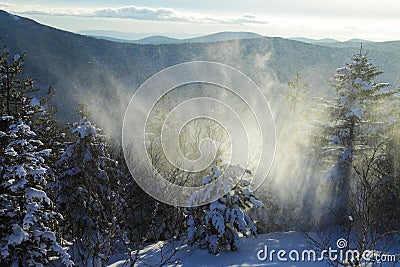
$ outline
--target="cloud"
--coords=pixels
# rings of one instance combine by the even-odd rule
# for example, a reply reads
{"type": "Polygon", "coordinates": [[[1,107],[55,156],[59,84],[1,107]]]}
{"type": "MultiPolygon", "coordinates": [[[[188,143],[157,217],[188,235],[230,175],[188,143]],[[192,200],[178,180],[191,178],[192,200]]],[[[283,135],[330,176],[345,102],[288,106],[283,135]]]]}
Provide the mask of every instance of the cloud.
{"type": "Polygon", "coordinates": [[[187,14],[177,12],[173,9],[169,8],[155,8],[145,7],[129,6],[124,7],[114,8],[106,8],[98,9],[93,12],[93,16],[97,17],[116,18],[124,18],[140,20],[165,21],[169,21],[188,22],[196,21],[194,17],[187,14]]]}
{"type": "Polygon", "coordinates": [[[28,7],[10,6],[6,7],[9,11],[21,14],[39,15],[62,16],[97,17],[95,18],[113,18],[128,19],[152,21],[177,22],[209,24],[267,24],[268,20],[264,17],[258,17],[250,14],[246,14],[238,16],[212,16],[200,13],[196,13],[184,11],[179,11],[175,9],[171,8],[157,7],[159,8],[147,7],[141,7],[133,5],[120,7],[109,7],[93,9],[72,9],[50,8],[46,8],[38,6],[28,7]]]}

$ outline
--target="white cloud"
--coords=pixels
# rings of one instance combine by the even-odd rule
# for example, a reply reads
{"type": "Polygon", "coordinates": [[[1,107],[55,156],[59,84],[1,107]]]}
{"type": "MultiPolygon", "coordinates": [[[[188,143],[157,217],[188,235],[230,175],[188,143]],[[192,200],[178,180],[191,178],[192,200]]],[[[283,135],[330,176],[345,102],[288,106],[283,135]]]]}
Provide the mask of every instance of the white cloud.
{"type": "Polygon", "coordinates": [[[71,9],[51,8],[47,8],[39,6],[23,7],[8,5],[7,9],[12,12],[15,12],[21,14],[40,15],[63,16],[95,17],[98,18],[116,18],[154,21],[183,22],[189,23],[212,24],[267,24],[268,20],[264,17],[260,17],[249,14],[246,14],[238,16],[212,16],[200,13],[196,13],[184,11],[179,11],[172,8],[165,8],[161,7],[157,8],[147,7],[141,7],[133,5],[121,7],[109,7],[93,9],[71,9]]]}
{"type": "Polygon", "coordinates": [[[114,8],[101,8],[94,11],[92,15],[97,17],[118,18],[125,18],[141,20],[169,21],[189,22],[193,20],[193,17],[183,13],[180,13],[170,8],[161,8],[139,7],[135,6],[130,6],[114,8]]]}

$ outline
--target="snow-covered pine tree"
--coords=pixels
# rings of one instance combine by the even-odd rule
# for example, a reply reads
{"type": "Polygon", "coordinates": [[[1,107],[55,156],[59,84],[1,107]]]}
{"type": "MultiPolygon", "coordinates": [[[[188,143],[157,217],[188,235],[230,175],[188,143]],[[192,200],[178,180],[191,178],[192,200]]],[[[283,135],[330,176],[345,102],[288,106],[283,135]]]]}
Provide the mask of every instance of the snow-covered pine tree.
{"type": "Polygon", "coordinates": [[[73,243],[71,254],[75,262],[83,266],[104,266],[111,255],[114,243],[119,239],[128,244],[129,240],[124,239],[124,234],[119,225],[119,217],[123,200],[118,193],[119,179],[121,174],[117,167],[117,162],[110,157],[103,132],[84,117],[78,122],[73,124],[74,128],[75,141],[68,147],[57,164],[60,173],[56,183],[57,205],[57,210],[61,212],[65,220],[63,224],[63,235],[65,239],[73,243]]]}
{"type": "Polygon", "coordinates": [[[67,252],[57,243],[54,231],[50,228],[60,219],[59,214],[54,211],[54,206],[46,194],[45,190],[50,168],[45,165],[44,158],[50,153],[50,149],[38,149],[42,144],[40,140],[35,140],[35,133],[21,119],[15,122],[12,116],[2,116],[1,120],[10,124],[7,132],[0,131],[1,143],[8,143],[5,147],[1,147],[0,166],[1,183],[0,188],[0,223],[0,263],[10,266],[43,266],[42,264],[49,263],[50,251],[56,251],[66,266],[74,265],[67,252]]]}
{"type": "Polygon", "coordinates": [[[32,91],[33,80],[29,78],[24,78],[22,74],[22,58],[18,53],[11,60],[8,53],[3,49],[0,62],[0,191],[0,266],[41,266],[50,262],[52,251],[58,254],[62,262],[67,266],[74,265],[67,252],[58,244],[52,227],[56,225],[59,215],[54,210],[54,206],[46,194],[46,185],[52,173],[51,168],[45,164],[45,159],[49,154],[51,150],[43,146],[43,143],[39,140],[26,122],[30,122],[30,118],[35,109],[29,104],[31,100],[27,94],[32,91]]]}
{"type": "Polygon", "coordinates": [[[55,117],[58,111],[54,106],[52,102],[55,96],[55,90],[51,87],[48,88],[47,94],[44,98],[39,100],[35,98],[32,99],[31,104],[36,107],[36,111],[33,117],[32,116],[33,129],[42,142],[47,146],[52,147],[52,152],[47,160],[49,165],[54,165],[56,161],[60,158],[66,147],[68,142],[68,137],[65,133],[67,129],[59,125],[55,117]]]}
{"type": "Polygon", "coordinates": [[[358,54],[354,55],[351,62],[344,67],[337,69],[331,81],[332,86],[336,89],[337,97],[330,107],[332,124],[327,129],[327,135],[330,143],[325,147],[325,152],[336,157],[336,163],[332,170],[333,176],[335,182],[333,207],[339,217],[345,218],[350,188],[352,174],[356,163],[356,159],[375,150],[376,146],[385,139],[385,134],[390,127],[390,122],[385,123],[384,119],[389,118],[385,103],[397,92],[392,90],[387,90],[388,83],[378,83],[374,80],[383,73],[377,67],[370,63],[367,55],[360,50],[358,54]]]}
{"type": "MultiPolygon", "coordinates": [[[[247,213],[250,208],[254,206],[259,207],[264,205],[254,197],[253,193],[250,189],[251,179],[249,173],[241,168],[234,166],[226,166],[225,172],[221,172],[219,168],[214,165],[211,174],[203,178],[203,185],[209,184],[216,180],[215,186],[224,187],[225,182],[223,180],[227,178],[232,182],[240,178],[238,183],[225,195],[219,199],[209,204],[197,207],[192,207],[186,208],[185,212],[187,216],[187,237],[190,245],[197,243],[203,248],[207,248],[209,252],[215,254],[219,253],[222,248],[228,245],[230,250],[233,251],[237,250],[235,242],[239,234],[246,236],[249,234],[253,235],[257,235],[256,227],[253,220],[247,213]]],[[[200,191],[193,195],[191,201],[195,201],[196,198],[204,198],[209,191],[205,192],[200,191]]]]}
{"type": "Polygon", "coordinates": [[[30,115],[33,112],[26,113],[28,107],[32,112],[33,108],[27,100],[30,96],[27,94],[37,91],[38,89],[34,87],[34,80],[30,77],[25,77],[23,74],[23,68],[24,54],[16,54],[11,59],[6,46],[2,48],[0,60],[0,88],[1,86],[0,97],[2,100],[0,103],[0,109],[3,114],[12,115],[16,118],[30,115]]]}

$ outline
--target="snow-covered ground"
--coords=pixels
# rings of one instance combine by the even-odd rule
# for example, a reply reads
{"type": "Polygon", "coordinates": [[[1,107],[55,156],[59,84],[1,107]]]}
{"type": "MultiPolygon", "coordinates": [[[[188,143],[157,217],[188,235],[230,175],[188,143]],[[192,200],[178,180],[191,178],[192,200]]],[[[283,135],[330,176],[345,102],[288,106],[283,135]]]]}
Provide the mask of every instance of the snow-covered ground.
{"type": "MultiPolygon", "coordinates": [[[[278,266],[305,267],[328,266],[327,261],[320,261],[316,262],[308,261],[301,261],[301,253],[305,250],[311,250],[303,233],[293,232],[279,232],[260,235],[257,237],[242,238],[237,242],[238,248],[237,252],[223,251],[217,255],[210,255],[207,250],[202,250],[184,245],[180,247],[178,252],[174,256],[172,261],[166,264],[162,264],[171,254],[171,247],[161,242],[147,246],[141,251],[138,266],[170,266],[278,266]],[[268,254],[273,250],[277,251],[273,255],[273,262],[268,259],[263,261],[259,259],[264,257],[265,244],[268,248],[268,254]],[[294,261],[289,259],[289,253],[294,250],[299,251],[300,261],[294,261]],[[277,253],[280,249],[288,252],[284,258],[288,259],[286,262],[278,260],[277,253]]],[[[124,255],[115,255],[111,260],[108,267],[120,267],[124,266],[124,255]]],[[[386,253],[396,255],[396,259],[400,260],[400,243],[386,253]]],[[[400,263],[396,264],[393,262],[388,262],[377,266],[400,266],[400,263]]],[[[292,255],[295,259],[295,253],[292,252],[292,255]]],[[[370,264],[364,266],[373,266],[370,264]]]]}

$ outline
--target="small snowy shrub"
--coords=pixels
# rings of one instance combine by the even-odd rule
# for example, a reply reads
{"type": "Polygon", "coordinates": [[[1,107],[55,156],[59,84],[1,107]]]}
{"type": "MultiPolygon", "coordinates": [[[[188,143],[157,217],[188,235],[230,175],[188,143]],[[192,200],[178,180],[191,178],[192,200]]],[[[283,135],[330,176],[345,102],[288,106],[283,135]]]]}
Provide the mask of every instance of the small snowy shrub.
{"type": "MultiPolygon", "coordinates": [[[[187,216],[187,238],[190,245],[197,243],[203,248],[207,248],[211,254],[218,254],[221,248],[229,246],[230,251],[236,251],[236,240],[240,234],[244,236],[257,234],[254,222],[247,213],[250,208],[254,206],[258,207],[263,205],[260,201],[256,200],[250,188],[250,176],[246,171],[241,168],[235,167],[227,168],[226,172],[221,172],[217,166],[213,166],[211,174],[204,177],[203,182],[204,186],[214,181],[218,182],[226,178],[231,179],[238,179],[239,181],[232,189],[219,199],[203,206],[187,208],[185,211],[187,216]]],[[[201,194],[195,194],[192,198],[192,200],[199,197],[208,197],[207,195],[201,194]]],[[[215,184],[220,186],[220,182],[215,184]]]]}

